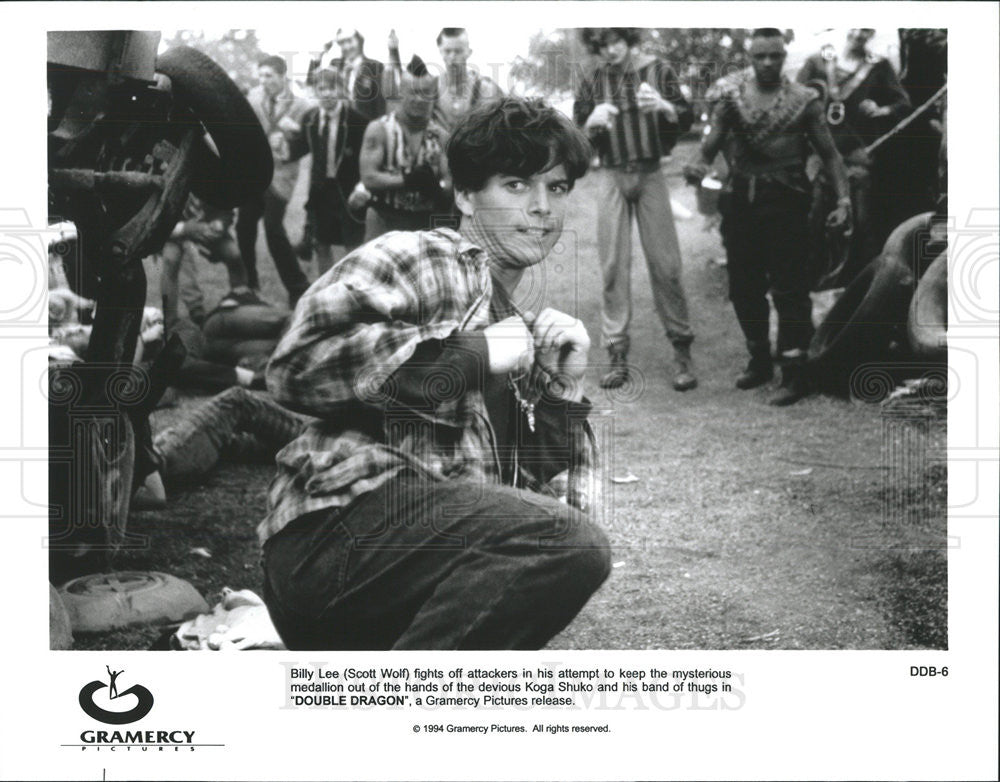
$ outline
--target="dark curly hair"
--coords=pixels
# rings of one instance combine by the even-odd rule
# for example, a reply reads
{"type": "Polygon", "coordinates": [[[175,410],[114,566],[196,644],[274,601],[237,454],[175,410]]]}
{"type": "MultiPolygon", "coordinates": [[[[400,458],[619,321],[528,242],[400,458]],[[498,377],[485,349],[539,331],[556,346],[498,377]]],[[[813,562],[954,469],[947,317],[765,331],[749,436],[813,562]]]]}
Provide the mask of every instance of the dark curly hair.
{"type": "Polygon", "coordinates": [[[287,72],[287,64],[284,58],[277,55],[265,56],[257,62],[257,68],[268,67],[275,71],[280,76],[285,76],[287,72]]]}
{"type": "Polygon", "coordinates": [[[581,40],[591,54],[599,54],[601,47],[613,39],[622,39],[630,48],[638,45],[641,39],[641,28],[629,27],[625,28],[581,28],[581,40]]]}
{"type": "Polygon", "coordinates": [[[461,192],[476,192],[482,190],[493,175],[508,175],[526,177],[548,170],[560,164],[564,166],[570,185],[586,173],[593,152],[586,137],[569,119],[540,99],[525,99],[514,97],[503,97],[474,109],[463,118],[450,136],[447,146],[447,158],[455,189],[461,192]]]}

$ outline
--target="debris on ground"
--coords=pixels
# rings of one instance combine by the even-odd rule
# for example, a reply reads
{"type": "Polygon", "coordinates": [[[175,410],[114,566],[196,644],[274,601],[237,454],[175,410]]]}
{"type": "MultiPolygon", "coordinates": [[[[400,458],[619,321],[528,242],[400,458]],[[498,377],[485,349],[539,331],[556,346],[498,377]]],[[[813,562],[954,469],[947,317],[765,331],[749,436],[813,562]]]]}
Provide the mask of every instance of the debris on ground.
{"type": "Polygon", "coordinates": [[[119,571],[89,575],[69,581],[60,588],[59,593],[71,620],[73,632],[96,633],[130,626],[153,625],[181,621],[208,609],[208,604],[190,582],[165,573],[149,571],[119,571]]]}
{"type": "Polygon", "coordinates": [[[250,589],[235,590],[225,587],[222,591],[222,600],[212,608],[211,613],[202,614],[181,625],[171,640],[172,647],[179,650],[239,651],[257,649],[282,650],[286,648],[275,629],[262,599],[250,589]]]}
{"type": "Polygon", "coordinates": [[[930,374],[918,378],[905,380],[890,393],[883,403],[885,405],[901,400],[918,397],[923,401],[943,401],[947,394],[946,381],[943,382],[943,374],[937,376],[930,374]]]}
{"type": "Polygon", "coordinates": [[[641,480],[630,472],[623,476],[614,476],[611,478],[611,482],[617,484],[627,484],[636,483],[641,480]]]}
{"type": "Polygon", "coordinates": [[[770,632],[760,635],[741,639],[742,642],[771,641],[777,641],[781,631],[777,629],[770,632]]]}

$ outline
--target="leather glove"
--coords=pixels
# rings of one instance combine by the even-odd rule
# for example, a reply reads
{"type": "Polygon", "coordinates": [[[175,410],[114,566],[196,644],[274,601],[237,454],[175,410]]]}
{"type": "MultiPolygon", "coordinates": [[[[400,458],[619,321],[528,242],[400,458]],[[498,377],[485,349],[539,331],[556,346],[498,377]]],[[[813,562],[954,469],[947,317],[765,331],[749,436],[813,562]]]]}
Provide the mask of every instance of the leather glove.
{"type": "Polygon", "coordinates": [[[404,173],[404,186],[409,189],[414,189],[430,193],[436,193],[440,188],[440,183],[438,174],[427,164],[422,164],[415,167],[407,173],[404,173]]]}

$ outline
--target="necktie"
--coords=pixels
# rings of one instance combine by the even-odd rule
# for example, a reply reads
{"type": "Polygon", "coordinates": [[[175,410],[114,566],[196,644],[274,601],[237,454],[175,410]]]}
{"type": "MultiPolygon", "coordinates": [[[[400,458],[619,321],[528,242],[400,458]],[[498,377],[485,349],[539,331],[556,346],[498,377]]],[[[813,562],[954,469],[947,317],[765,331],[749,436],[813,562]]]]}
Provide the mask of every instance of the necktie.
{"type": "Polygon", "coordinates": [[[326,174],[328,178],[335,178],[337,169],[336,150],[336,138],[337,134],[335,124],[335,118],[332,112],[325,110],[324,115],[323,137],[322,142],[326,151],[326,174]]]}
{"type": "Polygon", "coordinates": [[[349,100],[354,101],[354,90],[357,71],[357,62],[352,62],[348,64],[347,71],[347,88],[349,100]]]}

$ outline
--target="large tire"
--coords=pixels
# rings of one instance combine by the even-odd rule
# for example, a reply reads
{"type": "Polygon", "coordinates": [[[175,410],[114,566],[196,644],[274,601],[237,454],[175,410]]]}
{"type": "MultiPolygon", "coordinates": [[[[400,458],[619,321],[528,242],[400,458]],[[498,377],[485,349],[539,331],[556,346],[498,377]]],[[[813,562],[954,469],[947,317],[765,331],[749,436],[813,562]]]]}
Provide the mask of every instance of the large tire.
{"type": "Polygon", "coordinates": [[[947,253],[942,253],[931,264],[920,280],[910,305],[907,331],[911,348],[915,356],[934,361],[947,362],[947,253]]]}
{"type": "Polygon", "coordinates": [[[235,207],[261,193],[269,186],[273,173],[272,152],[256,114],[232,80],[210,57],[193,48],[181,46],[167,50],[157,59],[157,70],[170,78],[174,95],[180,105],[189,109],[204,126],[218,151],[218,156],[204,144],[198,146],[198,163],[191,190],[207,202],[222,209],[235,207]]]}
{"type": "Polygon", "coordinates": [[[888,345],[900,336],[906,321],[915,281],[919,276],[921,260],[925,255],[932,212],[912,217],[897,226],[886,242],[881,254],[857,275],[817,329],[809,349],[808,371],[814,383],[832,390],[843,391],[853,370],[859,365],[886,358],[888,345]]]}

